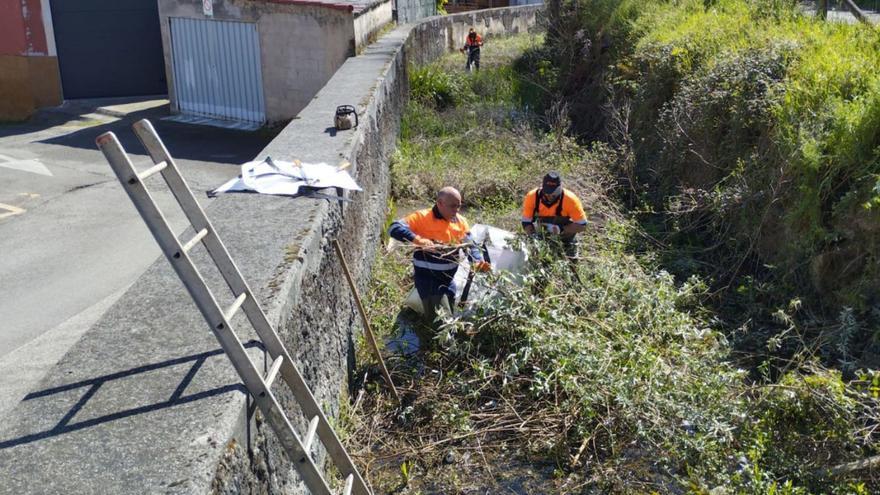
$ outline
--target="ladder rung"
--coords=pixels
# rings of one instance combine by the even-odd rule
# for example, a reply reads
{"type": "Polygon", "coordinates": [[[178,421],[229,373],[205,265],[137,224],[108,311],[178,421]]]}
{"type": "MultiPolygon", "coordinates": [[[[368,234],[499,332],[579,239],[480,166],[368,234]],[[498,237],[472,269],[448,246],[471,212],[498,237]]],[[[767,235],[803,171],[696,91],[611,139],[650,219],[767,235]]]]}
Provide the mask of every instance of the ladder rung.
{"type": "Polygon", "coordinates": [[[183,252],[187,252],[194,246],[204,238],[208,233],[207,228],[204,228],[198,232],[191,240],[182,246],[183,252]]]}
{"type": "Polygon", "coordinates": [[[314,440],[319,420],[319,416],[315,415],[311,420],[309,426],[305,439],[304,445],[306,453],[308,453],[314,440]]]}
{"type": "Polygon", "coordinates": [[[265,378],[266,387],[269,388],[272,384],[277,375],[278,372],[283,361],[283,355],[278,355],[272,364],[265,378]]]}
{"type": "Polygon", "coordinates": [[[163,161],[146,170],[137,174],[138,179],[142,181],[155,174],[156,173],[161,171],[167,167],[167,161],[163,161]]]}
{"type": "Polygon", "coordinates": [[[354,479],[354,475],[353,473],[348,475],[346,479],[345,486],[343,491],[343,495],[350,495],[352,491],[354,479]]]}
{"type": "Polygon", "coordinates": [[[135,133],[147,149],[154,164],[142,172],[136,170],[116,137],[111,133],[103,133],[96,141],[137,209],[180,278],[253,398],[248,410],[249,417],[257,407],[261,410],[311,493],[330,494],[332,489],[309,453],[319,439],[326,448],[328,456],[342,473],[346,473],[342,494],[351,495],[357,484],[357,495],[371,495],[371,492],[330,425],[326,421],[305,380],[292,362],[282,375],[279,369],[290,357],[276,331],[256,300],[247,301],[249,306],[242,306],[245,301],[254,296],[229,255],[217,232],[213,230],[205,214],[152,125],[146,119],[134,124],[135,133]],[[184,246],[172,229],[148,191],[136,184],[160,172],[193,228],[200,228],[184,246]],[[236,299],[226,310],[219,306],[211,290],[191,259],[183,254],[202,241],[208,253],[236,299]],[[240,309],[244,309],[251,325],[264,343],[267,353],[275,357],[266,375],[256,368],[243,344],[232,330],[230,321],[240,309]],[[274,394],[267,388],[279,374],[287,381],[294,398],[310,421],[304,445],[274,394]]]}
{"type": "Polygon", "coordinates": [[[233,303],[227,310],[224,314],[226,321],[230,321],[242,304],[247,297],[247,293],[243,291],[236,299],[233,303]]]}

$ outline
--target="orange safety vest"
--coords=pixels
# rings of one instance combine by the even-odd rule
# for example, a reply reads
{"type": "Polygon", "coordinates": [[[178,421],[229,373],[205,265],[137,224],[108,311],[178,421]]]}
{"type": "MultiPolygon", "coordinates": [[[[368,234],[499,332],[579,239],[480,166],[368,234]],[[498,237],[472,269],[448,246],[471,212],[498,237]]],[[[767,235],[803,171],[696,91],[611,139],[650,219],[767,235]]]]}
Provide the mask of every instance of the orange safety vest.
{"type": "Polygon", "coordinates": [[[466,36],[465,48],[466,47],[474,47],[479,48],[482,43],[482,39],[480,35],[478,33],[472,43],[472,41],[469,36],[466,36]]]}
{"type": "MultiPolygon", "coordinates": [[[[415,235],[425,238],[437,243],[450,244],[460,244],[465,240],[470,230],[467,220],[459,213],[453,221],[445,220],[435,207],[414,212],[404,217],[403,221],[415,235]]],[[[413,263],[415,267],[435,271],[455,271],[458,267],[458,257],[460,250],[459,246],[451,249],[441,250],[437,252],[416,249],[413,253],[413,263]]]]}
{"type": "Polygon", "coordinates": [[[524,199],[522,215],[522,221],[528,223],[534,222],[564,226],[573,223],[586,224],[586,216],[579,198],[572,192],[563,188],[563,192],[557,202],[548,206],[542,200],[542,188],[536,188],[528,193],[524,199]]]}
{"type": "Polygon", "coordinates": [[[462,215],[458,214],[454,220],[450,222],[434,211],[436,208],[428,208],[411,213],[406,216],[403,220],[414,234],[419,236],[436,242],[450,244],[457,244],[464,240],[470,230],[468,222],[462,215]]]}

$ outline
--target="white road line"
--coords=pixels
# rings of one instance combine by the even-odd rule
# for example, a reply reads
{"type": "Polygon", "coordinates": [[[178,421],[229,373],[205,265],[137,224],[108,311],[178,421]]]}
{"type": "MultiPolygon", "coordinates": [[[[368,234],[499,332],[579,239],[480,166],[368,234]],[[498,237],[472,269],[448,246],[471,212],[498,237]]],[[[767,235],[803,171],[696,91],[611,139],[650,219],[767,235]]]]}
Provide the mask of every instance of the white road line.
{"type": "Polygon", "coordinates": [[[0,203],[0,210],[8,210],[8,213],[0,213],[0,219],[1,219],[23,213],[27,210],[13,206],[0,203]]]}
{"type": "Polygon", "coordinates": [[[0,167],[3,167],[18,170],[48,176],[53,176],[53,174],[46,166],[36,159],[27,159],[21,160],[5,155],[0,154],[0,167]]]}

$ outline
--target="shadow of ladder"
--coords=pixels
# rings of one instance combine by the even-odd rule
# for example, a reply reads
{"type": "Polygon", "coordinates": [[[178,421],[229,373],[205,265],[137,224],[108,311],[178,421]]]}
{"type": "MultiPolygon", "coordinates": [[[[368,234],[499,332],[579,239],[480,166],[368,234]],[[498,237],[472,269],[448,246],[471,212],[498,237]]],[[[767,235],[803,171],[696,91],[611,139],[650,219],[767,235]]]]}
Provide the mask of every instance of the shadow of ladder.
{"type": "Polygon", "coordinates": [[[299,472],[310,492],[316,495],[332,495],[329,485],[309,454],[316,438],[322,442],[330,458],[344,479],[343,495],[372,495],[371,490],[356,468],[293,361],[229,254],[149,120],[140,120],[133,125],[134,132],[149,153],[155,165],[138,173],[116,136],[111,131],[100,135],[96,142],[162,250],[192,297],[244,384],[277,436],[292,463],[299,472]],[[196,232],[193,238],[181,245],[142,181],[159,172],[196,232]],[[234,302],[225,310],[220,307],[188,253],[201,242],[235,296],[234,302]],[[230,321],[239,310],[243,310],[273,361],[265,376],[256,368],[231,326],[230,321]],[[303,439],[299,436],[271,390],[271,386],[279,372],[310,423],[303,439]]]}

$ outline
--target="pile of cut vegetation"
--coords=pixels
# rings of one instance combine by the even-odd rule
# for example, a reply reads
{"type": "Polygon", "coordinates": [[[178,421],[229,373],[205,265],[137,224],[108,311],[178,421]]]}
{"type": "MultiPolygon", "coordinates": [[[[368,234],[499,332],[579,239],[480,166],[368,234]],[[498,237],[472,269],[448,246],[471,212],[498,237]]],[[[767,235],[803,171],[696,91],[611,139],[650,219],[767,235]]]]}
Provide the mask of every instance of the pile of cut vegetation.
{"type": "MultiPolygon", "coordinates": [[[[453,185],[463,192],[469,220],[517,229],[521,196],[549,169],[561,169],[566,184],[585,198],[592,222],[582,241],[582,257],[576,268],[531,244],[529,273],[515,282],[502,273],[487,275],[500,296],[485,301],[428,335],[414,354],[388,357],[394,380],[404,399],[399,405],[386,393],[380,375],[363,366],[367,377],[343,425],[350,451],[378,493],[798,493],[877,493],[880,483],[868,471],[845,463],[875,456],[880,375],[865,374],[860,382],[845,384],[838,372],[823,368],[810,352],[798,353],[782,367],[747,372],[730,360],[730,347],[711,312],[701,304],[708,286],[695,276],[683,282],[661,269],[657,256],[643,245],[650,236],[620,212],[604,191],[617,188],[604,165],[621,157],[605,146],[582,147],[566,136],[565,111],[550,112],[539,118],[530,111],[546,97],[533,77],[553,70],[542,58],[540,39],[524,36],[504,40],[488,39],[483,50],[484,69],[475,75],[461,72],[462,59],[454,55],[411,71],[413,93],[393,167],[395,200],[429,205],[438,186],[453,185]]],[[[399,306],[411,286],[409,260],[403,251],[378,256],[368,301],[373,328],[388,337],[416,321],[399,306]]],[[[794,306],[777,312],[780,322],[790,321],[794,306]]],[[[372,359],[362,351],[362,363],[372,359]]]]}

